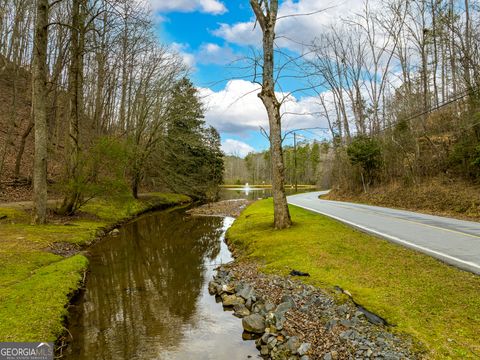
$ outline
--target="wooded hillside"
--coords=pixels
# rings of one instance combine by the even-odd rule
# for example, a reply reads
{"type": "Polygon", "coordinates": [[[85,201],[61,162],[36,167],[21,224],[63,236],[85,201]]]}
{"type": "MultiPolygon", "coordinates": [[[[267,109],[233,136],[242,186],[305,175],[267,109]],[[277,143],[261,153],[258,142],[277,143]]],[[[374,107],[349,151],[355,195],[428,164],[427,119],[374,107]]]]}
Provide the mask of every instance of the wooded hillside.
{"type": "MultiPolygon", "coordinates": [[[[121,0],[71,0],[26,2],[21,0],[1,0],[0,5],[0,99],[2,106],[0,117],[0,178],[3,198],[15,197],[13,188],[4,188],[12,183],[31,185],[34,170],[34,143],[44,141],[38,135],[41,122],[36,121],[45,108],[48,175],[51,191],[64,198],[63,205],[57,211],[67,214],[72,213],[92,197],[130,192],[136,197],[140,188],[145,184],[155,189],[165,189],[182,192],[199,198],[214,197],[223,169],[219,135],[216,130],[207,126],[203,119],[203,108],[195,88],[188,78],[188,69],[178,55],[168,47],[158,42],[151,16],[144,3],[121,0]],[[47,26],[41,26],[39,19],[46,10],[47,26]],[[42,38],[46,39],[46,54],[38,42],[42,38]]],[[[30,197],[28,190],[21,197],[30,197]]]]}
{"type": "Polygon", "coordinates": [[[310,61],[312,84],[323,84],[329,91],[319,93],[318,98],[323,110],[321,116],[327,119],[335,150],[332,185],[344,191],[368,191],[372,186],[393,182],[415,184],[426,178],[442,176],[478,181],[480,174],[480,111],[480,19],[479,2],[474,0],[420,0],[414,1],[384,0],[380,6],[374,6],[366,2],[361,13],[339,22],[319,36],[312,48],[315,59],[310,61]]]}

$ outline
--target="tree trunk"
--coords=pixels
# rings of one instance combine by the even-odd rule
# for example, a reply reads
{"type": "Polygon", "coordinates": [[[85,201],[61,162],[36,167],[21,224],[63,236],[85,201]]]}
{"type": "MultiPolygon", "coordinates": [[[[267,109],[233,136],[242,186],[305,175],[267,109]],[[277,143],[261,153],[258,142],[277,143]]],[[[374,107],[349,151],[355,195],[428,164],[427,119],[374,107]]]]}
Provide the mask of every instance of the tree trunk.
{"type": "MultiPolygon", "coordinates": [[[[83,117],[83,58],[85,34],[84,23],[84,0],[74,0],[72,7],[72,23],[71,48],[71,60],[69,72],[69,89],[70,105],[69,132],[68,143],[66,147],[67,169],[66,174],[68,179],[73,179],[74,183],[78,181],[78,173],[80,150],[79,127],[83,117]]],[[[76,206],[75,202],[82,197],[74,187],[71,193],[66,195],[63,201],[62,207],[56,211],[60,214],[72,214],[76,206]]]]}
{"type": "Polygon", "coordinates": [[[269,4],[265,3],[267,10],[265,15],[262,9],[262,0],[250,0],[250,3],[263,32],[263,80],[262,89],[259,95],[266,109],[269,118],[270,136],[270,149],[272,165],[272,189],[274,205],[274,225],[276,229],[282,229],[290,227],[292,225],[284,188],[285,174],[282,144],[281,127],[280,104],[275,95],[274,66],[274,50],[275,28],[278,10],[278,0],[271,0],[269,4]]]}
{"type": "Polygon", "coordinates": [[[27,128],[22,135],[19,149],[17,153],[15,164],[15,176],[14,174],[15,179],[19,179],[20,175],[20,169],[23,156],[27,139],[30,133],[34,126],[34,123],[31,119],[30,121],[27,128]]]}
{"type": "Polygon", "coordinates": [[[49,7],[48,0],[37,0],[37,11],[35,30],[33,62],[33,110],[35,126],[35,147],[33,183],[34,187],[34,209],[35,207],[33,222],[37,224],[46,224],[47,198],[47,120],[46,109],[47,65],[48,21],[48,15],[49,7]]]}

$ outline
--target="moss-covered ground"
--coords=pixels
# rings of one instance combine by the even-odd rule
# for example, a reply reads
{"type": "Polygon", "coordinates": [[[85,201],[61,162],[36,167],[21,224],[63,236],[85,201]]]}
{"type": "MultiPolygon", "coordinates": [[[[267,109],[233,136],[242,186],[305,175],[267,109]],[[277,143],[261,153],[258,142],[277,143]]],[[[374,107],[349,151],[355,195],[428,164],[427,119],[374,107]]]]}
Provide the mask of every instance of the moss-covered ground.
{"type": "Polygon", "coordinates": [[[336,285],[349,291],[357,302],[383,317],[392,325],[391,331],[408,334],[418,341],[418,350],[424,352],[427,358],[438,359],[480,359],[480,277],[454,268],[430,257],[357,231],[329,218],[295,207],[290,208],[294,223],[291,228],[280,231],[273,230],[273,207],[270,199],[256,202],[247,208],[228,231],[227,237],[241,253],[240,259],[254,259],[260,263],[262,271],[287,274],[292,268],[312,274],[305,281],[325,289],[331,289],[336,285]]]}
{"type": "Polygon", "coordinates": [[[78,288],[88,264],[87,258],[79,254],[69,257],[65,257],[45,251],[55,242],[63,242],[84,246],[94,240],[102,229],[151,209],[188,202],[190,198],[183,195],[154,193],[137,200],[128,197],[111,200],[94,200],[81,209],[83,215],[70,219],[50,219],[49,224],[41,226],[30,225],[31,216],[28,211],[10,204],[6,207],[0,206],[0,256],[0,342],[9,341],[55,341],[65,330],[63,326],[67,311],[66,307],[73,292],[78,288]]]}

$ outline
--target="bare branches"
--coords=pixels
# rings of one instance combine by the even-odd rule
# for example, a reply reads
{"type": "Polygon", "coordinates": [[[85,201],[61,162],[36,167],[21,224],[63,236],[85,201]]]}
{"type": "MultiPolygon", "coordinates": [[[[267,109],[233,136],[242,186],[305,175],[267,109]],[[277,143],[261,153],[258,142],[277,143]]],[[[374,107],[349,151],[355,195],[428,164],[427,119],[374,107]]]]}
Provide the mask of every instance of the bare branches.
{"type": "Polygon", "coordinates": [[[333,6],[326,8],[322,9],[307,13],[291,14],[280,16],[276,19],[278,20],[288,18],[302,17],[315,15],[327,11],[336,7],[337,6],[333,6]]]}

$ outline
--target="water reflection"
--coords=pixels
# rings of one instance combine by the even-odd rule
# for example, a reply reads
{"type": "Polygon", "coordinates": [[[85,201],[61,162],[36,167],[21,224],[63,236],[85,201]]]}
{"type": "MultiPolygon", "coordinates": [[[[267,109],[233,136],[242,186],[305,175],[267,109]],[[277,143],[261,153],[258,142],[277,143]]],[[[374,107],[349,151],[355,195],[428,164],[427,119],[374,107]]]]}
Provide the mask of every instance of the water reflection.
{"type": "Polygon", "coordinates": [[[146,216],[123,227],[119,236],[103,240],[91,250],[89,275],[86,292],[73,313],[70,329],[74,339],[68,350],[68,359],[226,359],[246,359],[248,355],[257,356],[253,342],[245,343],[241,340],[242,327],[240,321],[227,312],[223,312],[220,304],[216,304],[214,298],[208,295],[207,284],[217,263],[230,261],[231,257],[223,241],[224,230],[233,220],[213,217],[197,218],[186,216],[183,211],[173,211],[146,216]]]}
{"type": "MultiPolygon", "coordinates": [[[[272,192],[271,188],[262,188],[242,187],[237,188],[224,188],[220,191],[220,195],[221,199],[225,200],[234,199],[243,199],[256,200],[260,198],[266,198],[272,196],[272,192]]],[[[287,196],[290,195],[311,191],[315,189],[304,189],[300,188],[296,193],[294,188],[287,187],[285,190],[287,196]]]]}

